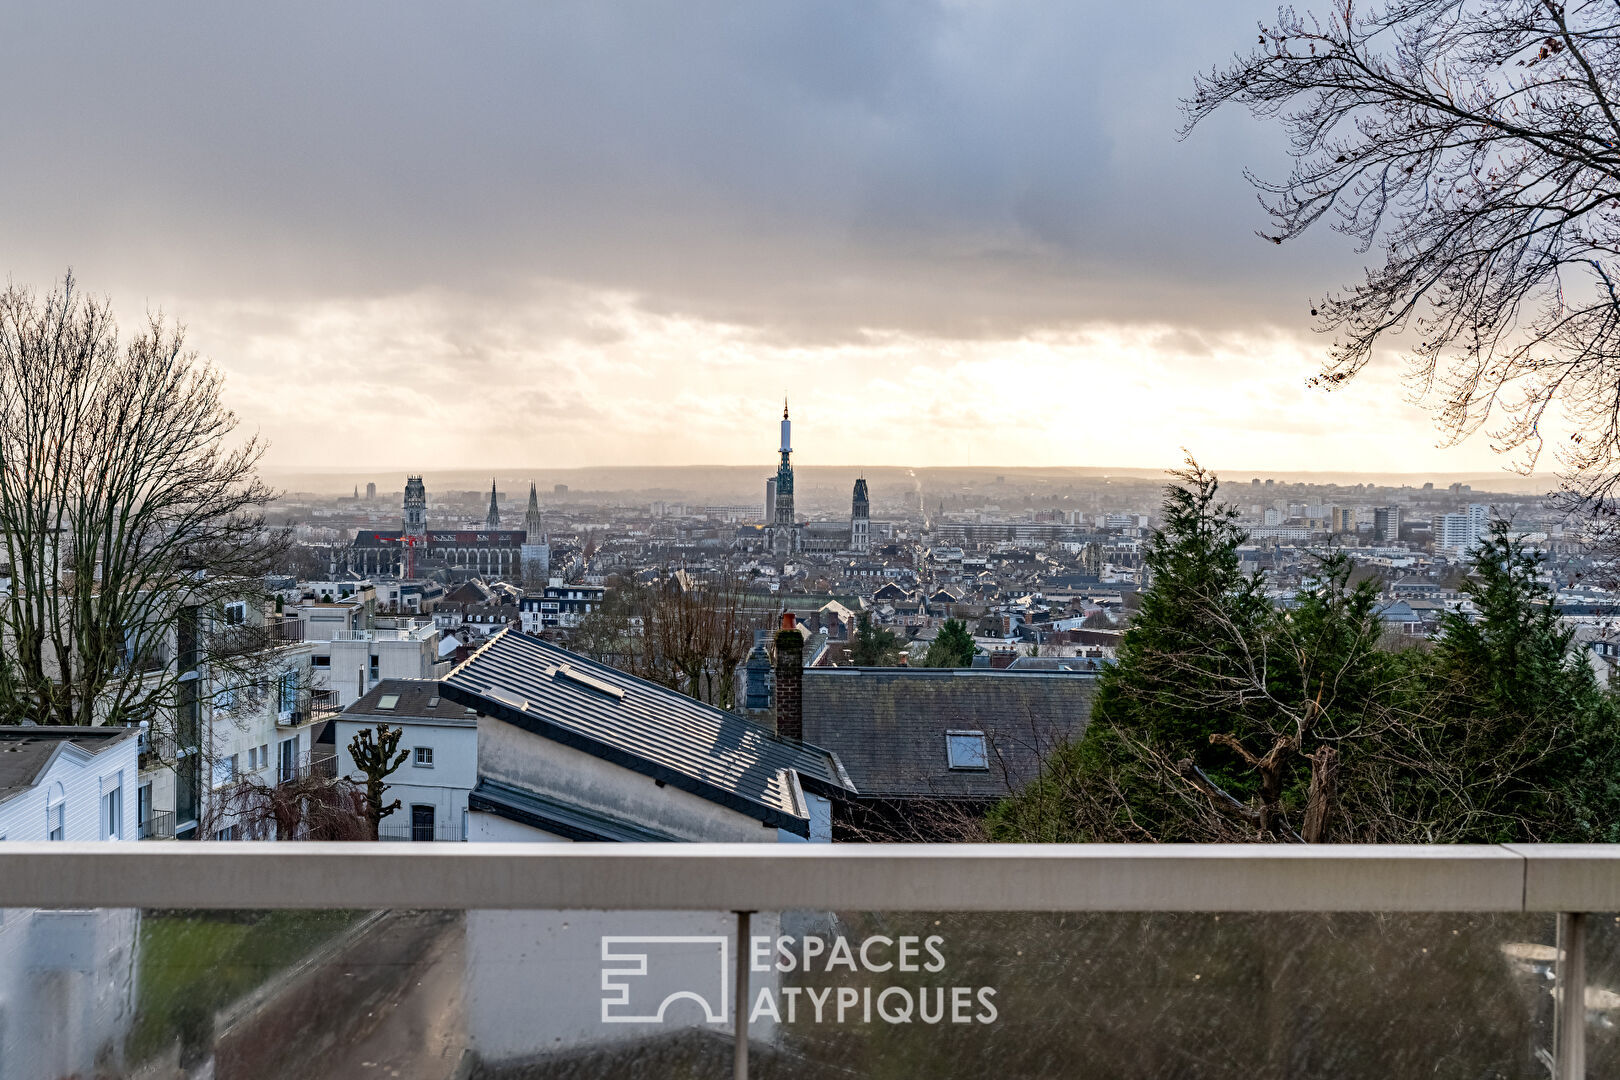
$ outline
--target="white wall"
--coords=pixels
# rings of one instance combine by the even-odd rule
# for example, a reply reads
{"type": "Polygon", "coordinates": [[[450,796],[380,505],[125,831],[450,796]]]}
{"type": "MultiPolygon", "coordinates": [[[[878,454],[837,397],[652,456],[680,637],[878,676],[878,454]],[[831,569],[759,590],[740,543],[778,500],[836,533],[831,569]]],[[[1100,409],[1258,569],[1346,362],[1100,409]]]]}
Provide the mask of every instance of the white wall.
{"type": "Polygon", "coordinates": [[[137,742],[133,734],[95,754],[66,743],[34,787],[0,803],[0,837],[12,841],[44,841],[48,839],[47,817],[48,805],[61,798],[66,841],[135,840],[138,834],[135,818],[136,784],[138,769],[137,742]],[[121,828],[116,836],[104,836],[101,823],[102,795],[116,787],[122,792],[121,828]]]}
{"type": "Polygon", "coordinates": [[[59,1080],[63,1077],[120,1074],[121,1049],[135,1013],[139,911],[128,909],[62,910],[0,909],[0,1080],[59,1080]]]}
{"type": "Polygon", "coordinates": [[[684,840],[723,842],[777,842],[777,829],[753,818],[669,785],[660,787],[653,779],[491,717],[478,718],[478,774],[629,822],[644,824],[684,840]]]}
{"type": "Polygon", "coordinates": [[[337,766],[340,777],[359,775],[348,745],[360,728],[373,728],[379,720],[404,730],[399,747],[409,753],[407,759],[389,779],[386,800],[400,799],[401,807],[382,821],[383,830],[397,830],[410,826],[412,804],[434,805],[437,830],[454,829],[459,835],[470,792],[477,782],[477,728],[472,722],[453,724],[400,717],[345,715],[336,720],[337,766]],[[422,767],[415,765],[416,747],[427,747],[433,750],[433,766],[422,767]]]}

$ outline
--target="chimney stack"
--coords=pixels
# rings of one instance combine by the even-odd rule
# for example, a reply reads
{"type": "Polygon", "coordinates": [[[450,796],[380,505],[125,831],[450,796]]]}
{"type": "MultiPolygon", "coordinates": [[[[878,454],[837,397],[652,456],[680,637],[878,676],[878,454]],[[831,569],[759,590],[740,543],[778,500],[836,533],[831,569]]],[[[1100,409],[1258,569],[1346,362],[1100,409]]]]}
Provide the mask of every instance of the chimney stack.
{"type": "Polygon", "coordinates": [[[776,728],[778,736],[796,741],[803,740],[802,687],[803,665],[803,638],[796,628],[794,615],[790,612],[783,614],[781,628],[775,638],[776,654],[775,702],[776,728]]]}

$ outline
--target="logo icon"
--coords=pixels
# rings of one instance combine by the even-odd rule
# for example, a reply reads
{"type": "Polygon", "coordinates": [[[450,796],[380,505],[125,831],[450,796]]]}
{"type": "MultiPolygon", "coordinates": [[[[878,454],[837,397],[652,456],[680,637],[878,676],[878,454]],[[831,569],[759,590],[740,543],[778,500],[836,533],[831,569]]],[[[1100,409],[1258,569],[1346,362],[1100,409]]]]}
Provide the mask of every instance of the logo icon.
{"type": "Polygon", "coordinates": [[[602,1022],[607,1023],[663,1023],[671,1003],[689,999],[701,1005],[707,1023],[724,1023],[727,1015],[729,938],[722,936],[605,936],[601,937],[602,974],[602,1022]]]}

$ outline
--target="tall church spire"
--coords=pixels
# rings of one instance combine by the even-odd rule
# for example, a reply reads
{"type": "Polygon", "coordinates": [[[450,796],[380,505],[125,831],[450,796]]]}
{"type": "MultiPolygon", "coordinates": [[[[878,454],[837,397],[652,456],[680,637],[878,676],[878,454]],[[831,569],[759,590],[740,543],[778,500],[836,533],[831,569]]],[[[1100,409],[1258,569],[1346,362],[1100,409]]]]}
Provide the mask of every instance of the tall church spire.
{"type": "Polygon", "coordinates": [[[775,480],[775,511],[773,525],[772,546],[775,553],[780,556],[791,554],[796,548],[796,525],[794,507],[794,482],[791,461],[791,440],[787,401],[784,396],[784,410],[781,425],[780,461],[775,480]]]}
{"type": "Polygon", "coordinates": [[[492,478],[489,509],[486,518],[486,527],[491,530],[499,529],[500,525],[500,516],[498,507],[496,485],[494,478],[492,478]]]}
{"type": "Polygon", "coordinates": [[[531,480],[528,504],[524,519],[524,525],[527,542],[531,544],[537,544],[544,541],[544,526],[538,502],[536,484],[531,480]]]}

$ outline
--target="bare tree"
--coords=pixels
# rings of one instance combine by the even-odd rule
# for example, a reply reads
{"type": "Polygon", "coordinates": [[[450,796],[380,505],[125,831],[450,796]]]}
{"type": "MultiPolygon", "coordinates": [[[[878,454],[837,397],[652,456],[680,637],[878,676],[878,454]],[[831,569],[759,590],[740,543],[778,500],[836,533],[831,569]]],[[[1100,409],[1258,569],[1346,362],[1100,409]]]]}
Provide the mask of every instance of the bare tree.
{"type": "Polygon", "coordinates": [[[1271,183],[1249,173],[1273,222],[1261,237],[1281,245],[1326,217],[1364,251],[1379,245],[1381,262],[1358,283],[1318,301],[1311,312],[1336,340],[1318,383],[1337,387],[1363,369],[1381,342],[1408,348],[1414,389],[1439,392],[1438,414],[1444,429],[1457,440],[1486,427],[1497,446],[1531,467],[1543,452],[1550,410],[1559,409],[1574,432],[1556,454],[1585,499],[1601,506],[1616,482],[1620,451],[1620,264],[1620,10],[1610,3],[1539,0],[1402,0],[1376,5],[1340,0],[1317,16],[1283,9],[1244,56],[1199,78],[1185,107],[1183,135],[1229,102],[1285,128],[1296,163],[1286,180],[1271,183]]]}
{"type": "Polygon", "coordinates": [[[746,581],[726,566],[713,575],[701,576],[682,570],[665,570],[658,582],[646,587],[623,588],[603,610],[588,616],[572,640],[588,656],[724,709],[735,708],[737,674],[752,646],[752,630],[763,621],[759,613],[748,610],[746,581]]]}
{"type": "Polygon", "coordinates": [[[249,694],[264,689],[260,670],[271,641],[271,629],[232,604],[264,605],[263,577],[286,538],[265,530],[261,511],[272,495],[254,473],[264,447],[255,437],[236,442],[237,419],[222,403],[220,373],[184,348],[184,331],[155,316],[121,347],[108,301],[83,296],[70,275],[44,299],[17,285],[0,292],[0,535],[9,587],[0,600],[4,652],[0,670],[0,722],[34,721],[73,725],[151,720],[160,733],[194,746],[198,707],[194,672],[206,669],[249,694]]]}
{"type": "Polygon", "coordinates": [[[380,839],[380,820],[400,808],[401,802],[397,799],[385,805],[382,801],[386,792],[387,778],[403,764],[408,755],[406,750],[395,752],[403,734],[403,729],[391,727],[379,721],[374,730],[361,728],[349,743],[349,751],[362,776],[351,778],[357,784],[363,781],[365,786],[365,813],[371,840],[380,839]]]}
{"type": "Polygon", "coordinates": [[[279,783],[268,783],[257,778],[246,778],[233,785],[224,799],[225,814],[244,839],[373,840],[376,835],[365,796],[350,779],[326,777],[307,770],[279,783]]]}

